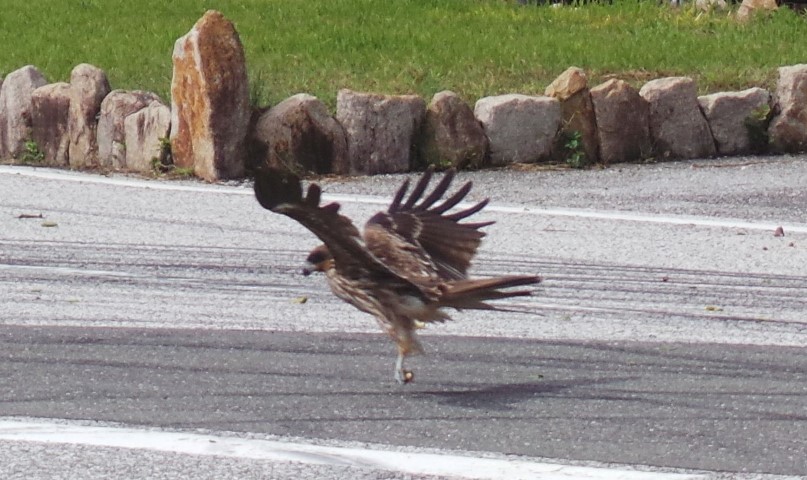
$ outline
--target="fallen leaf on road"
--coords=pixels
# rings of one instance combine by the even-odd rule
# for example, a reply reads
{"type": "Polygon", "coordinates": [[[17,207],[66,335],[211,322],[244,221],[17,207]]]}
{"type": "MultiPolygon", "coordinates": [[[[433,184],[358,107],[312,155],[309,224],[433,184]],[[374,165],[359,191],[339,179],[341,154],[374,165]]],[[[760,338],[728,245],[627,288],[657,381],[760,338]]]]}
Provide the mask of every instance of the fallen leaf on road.
{"type": "Polygon", "coordinates": [[[59,225],[55,222],[51,221],[44,221],[46,222],[42,222],[41,226],[47,228],[56,227],[59,225]]]}

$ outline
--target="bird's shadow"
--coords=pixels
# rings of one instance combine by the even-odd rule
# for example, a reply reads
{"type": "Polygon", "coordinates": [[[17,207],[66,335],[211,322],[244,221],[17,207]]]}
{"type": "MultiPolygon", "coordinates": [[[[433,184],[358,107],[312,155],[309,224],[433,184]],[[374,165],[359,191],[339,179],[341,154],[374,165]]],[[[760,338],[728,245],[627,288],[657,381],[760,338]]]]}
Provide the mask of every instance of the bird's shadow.
{"type": "Polygon", "coordinates": [[[438,399],[439,403],[449,406],[477,409],[496,410],[504,411],[514,409],[520,403],[540,398],[553,397],[559,396],[570,390],[605,384],[623,382],[632,378],[618,377],[611,378],[594,378],[558,381],[542,381],[502,384],[492,384],[483,386],[473,385],[453,385],[453,389],[437,390],[421,390],[411,395],[417,398],[430,399],[438,399]]]}

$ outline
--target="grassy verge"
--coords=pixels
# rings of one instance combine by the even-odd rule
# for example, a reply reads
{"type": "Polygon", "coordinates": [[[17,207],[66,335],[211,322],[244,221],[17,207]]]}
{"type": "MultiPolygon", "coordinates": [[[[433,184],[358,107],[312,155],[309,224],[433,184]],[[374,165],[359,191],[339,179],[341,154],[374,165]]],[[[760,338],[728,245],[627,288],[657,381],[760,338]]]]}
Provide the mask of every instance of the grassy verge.
{"type": "Polygon", "coordinates": [[[704,93],[755,86],[772,86],[778,66],[806,62],[807,18],[786,9],[759,18],[747,25],[739,25],[724,12],[709,14],[657,5],[655,1],[616,0],[614,5],[554,8],[516,5],[505,0],[338,0],[316,1],[290,0],[144,0],[137,2],[118,0],[39,0],[7,3],[0,17],[0,76],[29,63],[38,66],[51,81],[68,80],[70,71],[77,63],[89,62],[106,70],[114,88],[153,90],[167,100],[170,86],[172,49],[175,39],[186,33],[207,8],[217,8],[235,23],[244,43],[255,96],[264,104],[272,104],[297,92],[308,92],[333,105],[338,88],[387,93],[418,93],[426,98],[443,89],[453,89],[472,102],[482,96],[514,92],[539,95],[553,78],[572,64],[587,69],[592,85],[615,76],[639,84],[649,79],[672,75],[693,75],[704,93]]]}

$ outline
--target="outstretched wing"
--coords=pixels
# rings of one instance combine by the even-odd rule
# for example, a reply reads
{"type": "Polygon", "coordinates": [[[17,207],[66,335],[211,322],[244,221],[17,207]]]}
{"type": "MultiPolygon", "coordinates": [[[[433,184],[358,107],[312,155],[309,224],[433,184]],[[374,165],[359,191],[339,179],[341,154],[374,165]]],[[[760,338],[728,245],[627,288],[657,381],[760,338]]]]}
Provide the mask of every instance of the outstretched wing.
{"type": "Polygon", "coordinates": [[[263,207],[276,213],[285,215],[297,221],[313,233],[327,246],[335,261],[337,272],[342,275],[351,278],[377,277],[383,279],[397,276],[375,257],[367,248],[361,235],[350,219],[338,213],[341,206],[335,202],[320,206],[321,188],[316,184],[310,184],[304,197],[299,177],[291,173],[262,166],[256,171],[254,189],[257,200],[263,207]]]}
{"type": "Polygon", "coordinates": [[[446,193],[455,175],[454,169],[447,171],[440,182],[426,197],[422,198],[428,187],[434,171],[432,167],[422,175],[408,198],[404,201],[409,185],[408,180],[403,183],[397,192],[387,212],[380,212],[371,218],[365,226],[364,236],[368,249],[395,272],[430,272],[445,280],[456,280],[466,278],[468,269],[485,233],[478,230],[495,222],[460,223],[466,218],[483,209],[489,203],[486,199],[469,208],[450,214],[444,214],[461,202],[471,190],[472,182],[468,182],[448,198],[438,203],[446,193]]]}

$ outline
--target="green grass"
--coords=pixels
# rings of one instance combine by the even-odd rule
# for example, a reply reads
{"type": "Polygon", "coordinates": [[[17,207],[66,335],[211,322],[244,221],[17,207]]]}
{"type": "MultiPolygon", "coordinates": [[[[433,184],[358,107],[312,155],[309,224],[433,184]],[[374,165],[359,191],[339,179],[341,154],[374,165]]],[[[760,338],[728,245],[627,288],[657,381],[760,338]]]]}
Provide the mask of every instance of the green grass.
{"type": "Polygon", "coordinates": [[[105,69],[114,88],[151,90],[168,100],[171,74],[171,54],[175,40],[187,32],[207,8],[217,8],[235,23],[245,47],[250,75],[255,80],[250,92],[264,104],[273,104],[295,93],[308,92],[333,105],[338,88],[385,93],[417,93],[428,99],[439,90],[452,89],[472,102],[481,96],[515,92],[540,95],[552,79],[571,65],[585,68],[593,85],[615,76],[639,85],[649,79],[672,75],[693,75],[703,93],[757,86],[772,87],[778,66],[807,62],[807,18],[786,9],[759,18],[747,25],[739,25],[725,13],[701,14],[687,8],[674,10],[651,1],[618,1],[613,5],[588,5],[582,8],[519,6],[504,0],[230,0],[210,1],[188,0],[39,0],[7,2],[0,17],[0,76],[29,63],[37,66],[52,81],[66,81],[73,66],[84,61],[105,69]]]}

